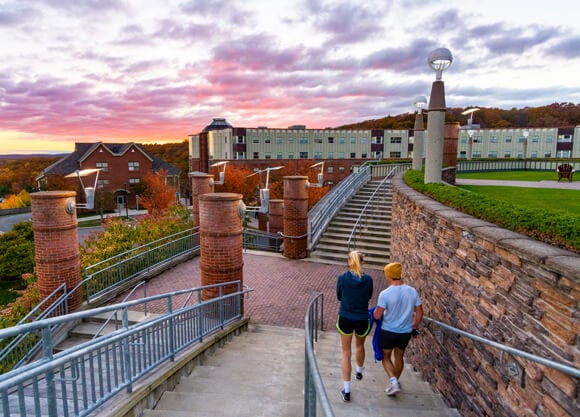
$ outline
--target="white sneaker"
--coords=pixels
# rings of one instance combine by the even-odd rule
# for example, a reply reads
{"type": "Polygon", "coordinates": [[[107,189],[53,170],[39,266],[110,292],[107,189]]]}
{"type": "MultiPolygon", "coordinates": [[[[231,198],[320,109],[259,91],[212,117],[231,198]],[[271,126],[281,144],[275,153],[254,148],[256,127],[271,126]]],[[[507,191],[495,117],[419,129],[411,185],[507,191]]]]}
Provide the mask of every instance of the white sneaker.
{"type": "Polygon", "coordinates": [[[391,384],[385,391],[386,395],[391,396],[395,396],[399,391],[400,393],[400,388],[399,384],[391,384]]]}

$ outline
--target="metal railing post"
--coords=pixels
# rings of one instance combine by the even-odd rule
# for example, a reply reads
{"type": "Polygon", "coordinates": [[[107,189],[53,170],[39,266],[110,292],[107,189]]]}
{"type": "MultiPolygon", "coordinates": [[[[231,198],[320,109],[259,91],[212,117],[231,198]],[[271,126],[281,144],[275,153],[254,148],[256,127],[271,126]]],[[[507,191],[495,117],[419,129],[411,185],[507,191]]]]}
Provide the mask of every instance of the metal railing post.
{"type": "MultiPolygon", "coordinates": [[[[45,375],[46,379],[46,384],[48,407],[48,413],[49,417],[58,417],[57,408],[57,402],[54,372],[51,368],[45,375]]],[[[52,335],[49,327],[42,328],[42,334],[43,346],[42,344],[43,358],[46,361],[50,361],[53,357],[52,335]]]]}

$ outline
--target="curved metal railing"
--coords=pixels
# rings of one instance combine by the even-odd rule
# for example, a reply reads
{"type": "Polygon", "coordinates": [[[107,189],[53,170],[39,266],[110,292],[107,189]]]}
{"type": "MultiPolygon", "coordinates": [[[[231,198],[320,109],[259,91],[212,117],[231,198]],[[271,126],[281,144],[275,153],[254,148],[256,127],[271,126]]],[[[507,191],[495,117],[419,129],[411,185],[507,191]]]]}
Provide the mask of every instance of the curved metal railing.
{"type": "Polygon", "coordinates": [[[325,417],[334,417],[334,412],[330,404],[318,366],[314,351],[314,343],[318,338],[318,330],[319,324],[322,331],[323,319],[323,293],[319,293],[309,304],[305,318],[305,368],[304,409],[304,417],[315,417],[317,410],[317,396],[320,401],[320,408],[325,417]]]}

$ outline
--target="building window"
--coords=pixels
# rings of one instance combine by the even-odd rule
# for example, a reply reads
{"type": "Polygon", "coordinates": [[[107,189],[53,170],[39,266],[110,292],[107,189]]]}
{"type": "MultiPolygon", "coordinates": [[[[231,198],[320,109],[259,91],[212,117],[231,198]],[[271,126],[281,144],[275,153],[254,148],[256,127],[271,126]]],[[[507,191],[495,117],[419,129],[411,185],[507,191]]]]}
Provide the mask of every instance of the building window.
{"type": "Polygon", "coordinates": [[[352,144],[356,144],[357,142],[355,137],[351,137],[350,142],[352,144]]]}
{"type": "Polygon", "coordinates": [[[551,158],[551,152],[546,152],[544,155],[544,157],[549,158],[551,158]]]}
{"type": "Polygon", "coordinates": [[[334,183],[334,182],[330,180],[326,182],[326,185],[332,186],[334,183]]]}
{"type": "Polygon", "coordinates": [[[510,136],[506,136],[505,141],[507,143],[511,143],[512,141],[512,137],[510,136]]]}
{"type": "Polygon", "coordinates": [[[288,138],[288,144],[294,144],[294,138],[288,138]]]}
{"type": "Polygon", "coordinates": [[[475,151],[472,153],[472,157],[475,158],[481,158],[481,152],[479,151],[475,151]]]}
{"type": "Polygon", "coordinates": [[[506,158],[510,158],[511,156],[511,152],[509,151],[505,151],[504,153],[504,157],[506,158]]]}
{"type": "Polygon", "coordinates": [[[338,155],[339,160],[340,159],[344,159],[345,158],[345,154],[344,152],[340,152],[338,155]]]}
{"type": "Polygon", "coordinates": [[[301,151],[299,154],[299,158],[302,159],[308,159],[308,152],[301,151]]]}
{"type": "Polygon", "coordinates": [[[316,151],[318,152],[314,152],[314,158],[317,159],[322,159],[322,152],[316,151]]]}
{"type": "Polygon", "coordinates": [[[332,166],[328,166],[327,168],[327,172],[328,174],[332,174],[334,171],[334,167],[332,166]]]}
{"type": "Polygon", "coordinates": [[[265,143],[268,144],[272,143],[271,142],[271,141],[270,137],[266,137],[265,139],[265,143]]]}
{"type": "Polygon", "coordinates": [[[339,166],[338,168],[338,172],[340,173],[344,173],[345,169],[344,166],[339,166]]]}
{"type": "Polygon", "coordinates": [[[334,138],[332,137],[328,137],[328,142],[329,144],[333,144],[334,142],[334,138]]]}
{"type": "Polygon", "coordinates": [[[402,138],[400,137],[392,137],[391,136],[390,141],[391,144],[402,143],[402,138]]]}
{"type": "Polygon", "coordinates": [[[328,159],[334,159],[333,152],[329,152],[328,155],[328,159]]]}
{"type": "Polygon", "coordinates": [[[375,144],[382,144],[383,142],[383,137],[373,137],[373,139],[372,143],[375,144]]]}
{"type": "Polygon", "coordinates": [[[301,145],[305,145],[308,144],[308,138],[304,137],[301,137],[300,139],[300,143],[301,145]]]}
{"type": "Polygon", "coordinates": [[[257,137],[253,137],[252,142],[252,143],[257,144],[261,143],[259,142],[259,138],[257,137]]]}
{"type": "Polygon", "coordinates": [[[259,159],[259,152],[253,152],[253,159],[259,159]]]}
{"type": "Polygon", "coordinates": [[[139,162],[137,161],[129,161],[128,164],[128,170],[131,172],[135,171],[139,171],[139,162]]]}
{"type": "Polygon", "coordinates": [[[129,178],[129,184],[136,184],[140,183],[140,178],[129,178]]]}
{"type": "Polygon", "coordinates": [[[271,152],[265,152],[264,159],[271,159],[271,152]]]}
{"type": "Polygon", "coordinates": [[[517,157],[518,159],[522,159],[523,157],[523,151],[522,153],[521,151],[517,153],[517,157]]]}
{"type": "Polygon", "coordinates": [[[467,138],[461,138],[460,143],[465,144],[467,143],[467,138]]]}
{"type": "Polygon", "coordinates": [[[367,158],[367,153],[362,153],[361,156],[361,158],[367,158]]]}
{"type": "Polygon", "coordinates": [[[338,143],[341,144],[345,144],[345,142],[346,142],[344,137],[340,137],[338,143]]]}
{"type": "Polygon", "coordinates": [[[483,138],[481,136],[477,136],[473,138],[473,143],[481,143],[483,142],[483,138]]]}
{"type": "Polygon", "coordinates": [[[571,143],[572,141],[572,136],[570,135],[564,135],[560,137],[559,136],[557,142],[560,143],[571,143]]]}
{"type": "Polygon", "coordinates": [[[401,158],[401,152],[390,152],[390,158],[401,158]]]}
{"type": "Polygon", "coordinates": [[[496,151],[490,151],[488,154],[488,158],[497,158],[498,156],[498,152],[496,151]]]}
{"type": "MultiPolygon", "coordinates": [[[[377,151],[375,152],[374,153],[374,158],[381,159],[382,157],[382,152],[378,151],[377,151]]],[[[362,154],[365,155],[364,157],[366,157],[366,155],[367,154],[362,154]]]]}
{"type": "Polygon", "coordinates": [[[98,169],[102,169],[103,172],[108,172],[108,162],[96,162],[96,168],[98,169]]]}
{"type": "Polygon", "coordinates": [[[539,137],[538,135],[534,135],[533,137],[532,135],[532,143],[538,143],[539,141],[539,137]]]}
{"type": "Polygon", "coordinates": [[[97,184],[99,188],[104,186],[109,185],[109,180],[107,179],[101,179],[97,181],[97,184]]]}
{"type": "Polygon", "coordinates": [[[368,144],[368,138],[361,138],[361,144],[368,144]]]}
{"type": "Polygon", "coordinates": [[[237,138],[236,143],[239,144],[243,144],[245,143],[244,136],[237,136],[237,138]]]}
{"type": "Polygon", "coordinates": [[[566,151],[559,150],[561,151],[557,151],[556,157],[559,158],[570,158],[570,151],[568,150],[564,150],[566,151]]]}
{"type": "Polygon", "coordinates": [[[537,153],[538,155],[537,151],[532,151],[530,157],[533,158],[537,158],[537,153]]]}
{"type": "Polygon", "coordinates": [[[278,152],[277,155],[277,159],[283,159],[283,154],[280,152],[278,152]]]}
{"type": "Polygon", "coordinates": [[[498,137],[494,136],[491,136],[490,139],[490,143],[497,143],[499,142],[498,137]]]}
{"type": "Polygon", "coordinates": [[[523,137],[519,137],[518,142],[518,143],[523,144],[525,140],[526,139],[522,136],[523,137]]]}
{"type": "Polygon", "coordinates": [[[277,137],[277,144],[283,144],[283,139],[281,137],[277,137]]]}
{"type": "Polygon", "coordinates": [[[551,143],[553,142],[553,138],[551,137],[546,137],[546,143],[551,143]]]}
{"type": "Polygon", "coordinates": [[[288,155],[288,159],[294,159],[294,154],[293,152],[289,152],[288,155]]]}
{"type": "Polygon", "coordinates": [[[244,160],[245,158],[245,153],[243,152],[236,152],[234,155],[234,159],[239,160],[244,160]]]}
{"type": "Polygon", "coordinates": [[[459,157],[460,159],[462,158],[466,158],[466,151],[460,151],[459,157]]]}
{"type": "Polygon", "coordinates": [[[356,158],[356,153],[355,152],[351,152],[350,154],[350,158],[356,158]]]}
{"type": "Polygon", "coordinates": [[[315,138],[314,141],[315,144],[322,144],[322,138],[315,138]]]}

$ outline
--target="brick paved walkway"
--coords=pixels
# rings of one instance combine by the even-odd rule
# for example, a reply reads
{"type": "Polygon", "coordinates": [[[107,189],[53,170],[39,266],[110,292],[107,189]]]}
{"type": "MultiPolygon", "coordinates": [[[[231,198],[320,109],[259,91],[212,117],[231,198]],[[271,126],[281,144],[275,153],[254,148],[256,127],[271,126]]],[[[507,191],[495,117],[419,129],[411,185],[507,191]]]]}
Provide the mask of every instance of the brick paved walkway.
{"type": "MultiPolygon", "coordinates": [[[[245,304],[245,314],[255,323],[298,328],[303,328],[306,309],[315,292],[324,292],[324,325],[325,331],[334,327],[338,311],[338,303],[335,293],[335,286],[338,275],[346,270],[346,259],[345,266],[321,264],[302,260],[290,260],[281,255],[258,252],[244,252],[243,282],[254,290],[247,297],[245,304]]],[[[147,282],[147,296],[200,286],[200,258],[196,257],[160,274],[147,282]]],[[[369,269],[365,271],[373,278],[375,291],[371,306],[375,304],[380,291],[387,286],[382,271],[369,269]]],[[[147,305],[150,312],[163,312],[167,303],[161,302],[156,305],[147,305]]],[[[131,298],[139,298],[143,296],[139,291],[131,298]]]]}

